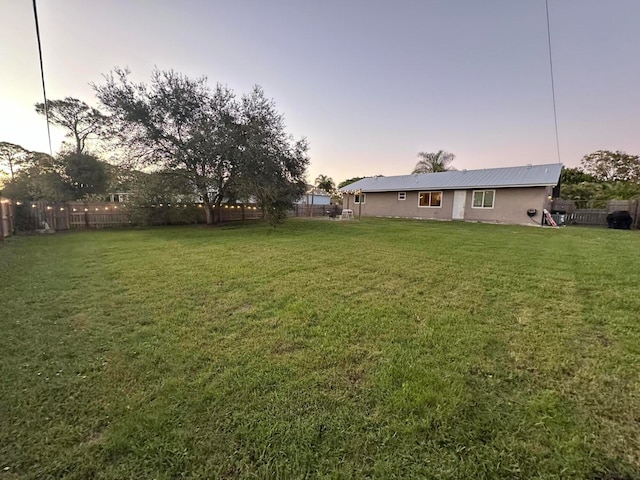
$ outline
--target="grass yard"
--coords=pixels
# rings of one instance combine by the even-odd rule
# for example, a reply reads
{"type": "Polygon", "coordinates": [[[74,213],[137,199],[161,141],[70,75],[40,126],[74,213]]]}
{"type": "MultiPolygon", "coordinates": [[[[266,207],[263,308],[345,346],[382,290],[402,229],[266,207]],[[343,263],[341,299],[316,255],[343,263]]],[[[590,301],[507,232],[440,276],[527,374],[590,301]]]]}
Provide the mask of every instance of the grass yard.
{"type": "Polygon", "coordinates": [[[640,233],[582,228],[544,229],[511,226],[377,219],[356,222],[293,220],[277,230],[261,224],[216,228],[166,228],[15,237],[0,244],[0,479],[245,478],[528,478],[640,479],[640,233]]]}

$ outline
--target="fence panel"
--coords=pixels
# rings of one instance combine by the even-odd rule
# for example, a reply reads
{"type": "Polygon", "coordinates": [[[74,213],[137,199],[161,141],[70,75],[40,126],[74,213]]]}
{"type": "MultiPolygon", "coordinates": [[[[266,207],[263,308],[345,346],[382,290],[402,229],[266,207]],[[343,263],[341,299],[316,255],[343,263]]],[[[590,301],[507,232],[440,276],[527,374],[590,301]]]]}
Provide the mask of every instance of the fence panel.
{"type": "Polygon", "coordinates": [[[569,224],[584,225],[606,225],[606,217],[608,213],[606,209],[577,209],[572,213],[568,214],[566,222],[569,224]]]}
{"type": "Polygon", "coordinates": [[[0,197],[0,240],[2,240],[6,237],[10,236],[13,232],[14,228],[13,217],[14,219],[13,210],[13,206],[12,202],[8,199],[0,197]]]}

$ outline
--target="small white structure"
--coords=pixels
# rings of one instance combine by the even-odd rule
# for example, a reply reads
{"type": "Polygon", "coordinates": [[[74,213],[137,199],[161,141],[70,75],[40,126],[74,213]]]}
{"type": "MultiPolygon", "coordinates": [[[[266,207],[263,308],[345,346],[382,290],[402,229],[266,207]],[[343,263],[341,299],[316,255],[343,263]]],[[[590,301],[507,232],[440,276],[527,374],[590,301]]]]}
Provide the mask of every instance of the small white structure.
{"type": "Polygon", "coordinates": [[[307,190],[306,192],[297,203],[301,205],[330,205],[331,201],[331,195],[324,190],[318,188],[311,185],[307,185],[307,190]]]}
{"type": "Polygon", "coordinates": [[[343,220],[353,220],[354,218],[354,213],[352,209],[343,209],[342,212],[340,219],[343,220]]]}

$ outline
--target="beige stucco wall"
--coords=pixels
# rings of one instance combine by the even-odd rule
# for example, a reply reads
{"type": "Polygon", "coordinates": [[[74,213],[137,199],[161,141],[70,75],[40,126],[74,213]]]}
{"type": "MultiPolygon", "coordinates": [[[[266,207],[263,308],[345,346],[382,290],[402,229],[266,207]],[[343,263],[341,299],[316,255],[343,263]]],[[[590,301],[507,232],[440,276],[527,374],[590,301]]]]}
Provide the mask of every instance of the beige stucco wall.
{"type": "MultiPolygon", "coordinates": [[[[473,190],[467,190],[464,216],[464,220],[470,221],[493,222],[515,224],[526,224],[541,223],[543,208],[548,208],[549,203],[547,197],[549,193],[547,187],[531,187],[529,188],[509,188],[495,189],[495,195],[494,208],[472,208],[473,190]],[[532,208],[537,210],[536,214],[531,220],[527,215],[527,210],[532,208]]],[[[406,191],[406,201],[398,200],[398,192],[392,192],[366,193],[365,204],[354,204],[354,194],[344,194],[343,199],[343,208],[351,208],[357,218],[361,210],[361,216],[375,216],[452,220],[454,190],[444,190],[442,207],[418,207],[418,191],[406,191]]]]}

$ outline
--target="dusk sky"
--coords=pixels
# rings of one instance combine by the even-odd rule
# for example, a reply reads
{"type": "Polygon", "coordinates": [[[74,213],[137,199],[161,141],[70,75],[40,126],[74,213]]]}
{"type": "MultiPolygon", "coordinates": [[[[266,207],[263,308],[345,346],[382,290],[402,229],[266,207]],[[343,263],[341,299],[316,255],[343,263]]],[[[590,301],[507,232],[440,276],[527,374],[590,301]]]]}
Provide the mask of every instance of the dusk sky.
{"type": "MultiPolygon", "coordinates": [[[[455,153],[454,167],[468,169],[557,162],[549,68],[545,0],[287,1],[222,1],[40,0],[38,4],[48,96],[51,100],[71,96],[98,105],[89,82],[101,83],[102,75],[117,66],[130,67],[136,80],[149,81],[152,68],[174,69],[190,76],[207,76],[211,85],[225,83],[239,94],[248,92],[253,85],[260,84],[285,116],[288,131],[296,137],[306,136],[310,143],[310,181],[322,172],[338,182],[353,176],[409,174],[417,161],[417,152],[444,150],[455,153]]],[[[577,167],[582,156],[599,149],[621,150],[640,155],[640,0],[549,0],[561,158],[563,164],[577,167]]],[[[42,100],[35,29],[31,1],[2,0],[0,10],[0,139],[34,150],[48,151],[44,119],[34,113],[33,104],[42,100]]],[[[53,130],[54,152],[59,146],[65,132],[53,130]]]]}

